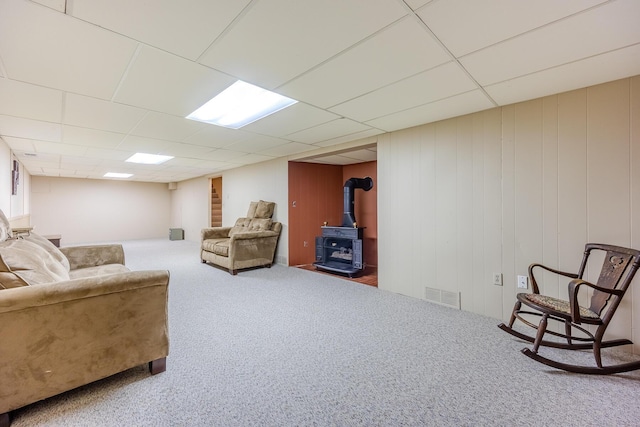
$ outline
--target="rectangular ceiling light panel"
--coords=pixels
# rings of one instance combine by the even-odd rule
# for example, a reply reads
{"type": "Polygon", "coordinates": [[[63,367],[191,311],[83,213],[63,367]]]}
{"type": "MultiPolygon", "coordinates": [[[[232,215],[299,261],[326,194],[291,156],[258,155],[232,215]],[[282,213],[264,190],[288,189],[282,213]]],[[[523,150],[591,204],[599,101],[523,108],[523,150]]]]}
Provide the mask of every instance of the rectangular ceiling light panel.
{"type": "Polygon", "coordinates": [[[109,173],[105,173],[104,177],[109,178],[128,178],[134,175],[129,173],[125,173],[107,172],[109,173]]]}
{"type": "Polygon", "coordinates": [[[187,119],[195,120],[233,129],[238,129],[242,127],[292,105],[299,101],[294,100],[269,91],[239,80],[189,115],[187,119]]]}
{"type": "Polygon", "coordinates": [[[173,156],[161,155],[142,153],[137,153],[127,159],[126,162],[136,163],[143,164],[160,164],[174,158],[173,156]]]}

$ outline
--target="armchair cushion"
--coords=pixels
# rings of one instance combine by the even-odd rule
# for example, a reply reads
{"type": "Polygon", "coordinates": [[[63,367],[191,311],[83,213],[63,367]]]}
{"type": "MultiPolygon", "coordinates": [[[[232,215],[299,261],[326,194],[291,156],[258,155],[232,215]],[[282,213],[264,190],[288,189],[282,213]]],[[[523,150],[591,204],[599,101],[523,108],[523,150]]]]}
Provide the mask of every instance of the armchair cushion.
{"type": "Polygon", "coordinates": [[[239,232],[245,232],[251,221],[251,219],[249,218],[238,218],[236,221],[235,225],[233,226],[229,232],[229,236],[239,232]]]}
{"type": "Polygon", "coordinates": [[[246,231],[266,231],[271,229],[272,221],[271,219],[265,218],[252,218],[248,226],[246,231]]]}
{"type": "Polygon", "coordinates": [[[275,202],[267,202],[260,200],[257,205],[255,212],[254,218],[272,218],[275,208],[275,202]]]}

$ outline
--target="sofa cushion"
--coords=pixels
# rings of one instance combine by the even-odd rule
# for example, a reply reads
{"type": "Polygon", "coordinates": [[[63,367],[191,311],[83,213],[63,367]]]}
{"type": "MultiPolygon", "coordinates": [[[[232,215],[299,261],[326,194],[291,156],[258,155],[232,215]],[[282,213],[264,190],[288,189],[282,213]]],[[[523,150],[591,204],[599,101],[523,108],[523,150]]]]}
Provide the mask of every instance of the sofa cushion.
{"type": "Polygon", "coordinates": [[[69,279],[69,274],[65,267],[48,252],[40,246],[32,242],[22,239],[4,241],[0,245],[0,266],[3,270],[2,273],[9,273],[2,275],[8,284],[17,284],[21,280],[30,285],[36,285],[57,282],[69,279]],[[11,275],[17,276],[12,278],[11,275]]]}
{"type": "Polygon", "coordinates": [[[52,242],[45,238],[35,233],[32,232],[28,235],[23,237],[24,239],[38,245],[47,251],[50,255],[64,266],[67,271],[70,271],[70,264],[67,258],[52,242]]]}
{"type": "Polygon", "coordinates": [[[229,256],[229,247],[230,241],[229,239],[216,243],[215,245],[212,252],[217,255],[227,257],[229,256]]]}
{"type": "Polygon", "coordinates": [[[271,218],[274,212],[275,206],[275,202],[268,202],[260,200],[257,205],[255,213],[254,218],[271,218]]]}
{"type": "Polygon", "coordinates": [[[69,272],[70,279],[74,279],[90,277],[121,273],[128,272],[130,271],[127,267],[121,264],[107,264],[91,267],[87,267],[74,270],[69,272]]]}
{"type": "Polygon", "coordinates": [[[271,229],[272,221],[271,219],[263,218],[255,218],[250,221],[248,228],[247,226],[247,231],[267,231],[271,229]]]}
{"type": "Polygon", "coordinates": [[[6,241],[8,239],[12,237],[12,232],[10,224],[7,218],[2,210],[0,210],[0,242],[6,241]]]}

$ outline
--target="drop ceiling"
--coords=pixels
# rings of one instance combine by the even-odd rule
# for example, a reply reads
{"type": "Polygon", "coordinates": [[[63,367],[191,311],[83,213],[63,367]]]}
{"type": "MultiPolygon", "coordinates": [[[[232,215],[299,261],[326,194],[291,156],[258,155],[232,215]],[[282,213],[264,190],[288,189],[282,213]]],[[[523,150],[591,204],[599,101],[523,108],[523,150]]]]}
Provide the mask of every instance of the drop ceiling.
{"type": "Polygon", "coordinates": [[[640,2],[636,0],[540,0],[534,1],[492,0],[233,0],[149,1],[133,0],[0,0],[0,136],[32,175],[101,179],[106,172],[133,173],[132,181],[175,182],[280,157],[307,158],[326,163],[345,164],[374,160],[376,153],[372,138],[387,132],[640,74],[640,2]],[[239,79],[299,100],[297,104],[236,131],[185,119],[189,113],[239,79]],[[123,161],[136,152],[175,156],[163,165],[134,165],[123,161]],[[363,140],[367,144],[345,152],[340,144],[363,140]]]}

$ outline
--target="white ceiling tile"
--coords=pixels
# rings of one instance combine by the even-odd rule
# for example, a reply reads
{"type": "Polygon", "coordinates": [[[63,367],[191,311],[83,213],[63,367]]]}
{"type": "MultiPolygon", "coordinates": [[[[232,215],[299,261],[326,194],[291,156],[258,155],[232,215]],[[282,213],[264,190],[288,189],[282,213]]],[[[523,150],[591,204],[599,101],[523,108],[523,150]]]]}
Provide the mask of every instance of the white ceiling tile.
{"type": "Polygon", "coordinates": [[[331,110],[335,112],[359,121],[367,121],[379,117],[384,116],[475,89],[477,86],[454,61],[370,93],[332,108],[331,110]]]}
{"type": "Polygon", "coordinates": [[[247,153],[239,151],[223,149],[217,149],[204,154],[200,156],[202,159],[206,160],[223,162],[227,162],[242,156],[246,155],[247,153]]]}
{"type": "Polygon", "coordinates": [[[352,158],[347,157],[339,155],[332,155],[330,156],[318,157],[306,160],[305,161],[313,163],[329,164],[336,165],[347,165],[355,163],[359,163],[361,161],[356,161],[352,158]]]}
{"type": "MultiPolygon", "coordinates": [[[[117,150],[107,149],[96,147],[87,147],[85,155],[90,158],[100,158],[106,161],[113,161],[118,163],[116,164],[120,164],[130,157],[132,155],[131,151],[117,150]]],[[[129,165],[129,163],[126,164],[129,165]]]]}
{"type": "Polygon", "coordinates": [[[213,152],[213,148],[177,142],[167,142],[162,150],[158,152],[158,154],[165,155],[170,155],[176,157],[187,157],[196,158],[205,153],[213,152]]]}
{"type": "Polygon", "coordinates": [[[394,131],[419,125],[488,109],[493,107],[492,103],[481,90],[477,90],[472,91],[428,104],[413,108],[409,110],[372,120],[368,124],[387,131],[394,131]]]}
{"type": "Polygon", "coordinates": [[[65,12],[66,4],[66,0],[31,0],[33,1],[40,4],[53,9],[59,12],[65,12]]]}
{"type": "Polygon", "coordinates": [[[374,149],[362,149],[358,150],[349,151],[341,156],[351,159],[356,159],[364,162],[369,161],[373,161],[377,159],[377,151],[374,149]]]}
{"type": "Polygon", "coordinates": [[[120,87],[114,99],[119,102],[129,105],[183,117],[191,113],[234,82],[233,78],[201,65],[163,51],[149,47],[142,46],[139,50],[120,87]]]}
{"type": "Polygon", "coordinates": [[[348,119],[343,118],[329,122],[298,132],[288,135],[288,138],[295,141],[308,144],[312,144],[342,136],[349,135],[366,130],[370,129],[370,127],[348,119]]]}
{"type": "Polygon", "coordinates": [[[384,133],[384,131],[379,129],[373,128],[369,128],[369,129],[338,137],[314,143],[315,146],[322,147],[326,147],[336,145],[369,137],[377,135],[384,133]]]}
{"type": "Polygon", "coordinates": [[[398,81],[451,60],[450,56],[415,19],[407,17],[325,63],[279,88],[279,92],[295,99],[301,99],[323,108],[329,107],[398,81]],[[414,45],[419,45],[421,49],[415,50],[414,45]],[[409,39],[413,43],[405,43],[409,39]]]}
{"type": "Polygon", "coordinates": [[[501,0],[450,0],[446,1],[433,1],[417,13],[429,27],[454,55],[458,57],[518,35],[589,8],[606,0],[547,0],[525,1],[501,0]]]}
{"type": "Polygon", "coordinates": [[[62,142],[66,144],[72,144],[86,147],[89,146],[107,148],[116,148],[126,135],[125,134],[110,132],[99,130],[65,125],[63,128],[62,142]]]}
{"type": "Polygon", "coordinates": [[[76,1],[71,3],[68,13],[76,17],[135,39],[192,60],[196,60],[245,7],[251,1],[243,0],[226,1],[222,0],[192,0],[185,2],[170,0],[156,0],[152,3],[126,0],[94,0],[92,1],[76,1]]]}
{"type": "Polygon", "coordinates": [[[432,1],[433,0],[404,0],[405,3],[415,11],[416,10],[428,3],[432,1]]]}
{"type": "Polygon", "coordinates": [[[0,114],[52,122],[60,122],[62,115],[62,92],[40,86],[19,82],[4,78],[0,78],[0,114]]]}
{"type": "Polygon", "coordinates": [[[3,136],[0,140],[5,142],[14,152],[18,151],[23,152],[33,153],[35,150],[32,139],[17,138],[15,137],[3,136]]]}
{"type": "Polygon", "coordinates": [[[289,143],[290,141],[278,138],[268,136],[260,135],[256,135],[244,140],[240,141],[232,144],[226,147],[232,150],[241,151],[248,153],[255,152],[260,152],[266,149],[272,148],[281,145],[289,143]]]}
{"type": "Polygon", "coordinates": [[[247,154],[243,156],[233,159],[233,163],[239,165],[246,165],[258,163],[270,160],[272,160],[277,156],[271,156],[255,153],[247,154]]]}
{"type": "Polygon", "coordinates": [[[5,70],[9,78],[68,91],[109,99],[114,92],[135,50],[137,43],[114,33],[75,19],[51,9],[29,2],[21,1],[1,0],[0,5],[0,52],[5,70]]]}
{"type": "Polygon", "coordinates": [[[258,153],[266,156],[275,157],[279,157],[291,155],[313,150],[318,148],[312,145],[302,143],[294,142],[290,142],[290,143],[283,145],[264,150],[258,153]]]}
{"type": "Polygon", "coordinates": [[[70,155],[81,156],[85,155],[86,151],[86,147],[71,144],[59,143],[61,142],[40,141],[34,140],[33,142],[35,149],[36,154],[39,156],[42,154],[51,154],[70,155]]]}
{"type": "Polygon", "coordinates": [[[62,132],[60,124],[14,117],[4,115],[0,115],[0,135],[7,136],[38,140],[54,141],[58,142],[61,141],[61,134],[62,132]]]}
{"type": "Polygon", "coordinates": [[[168,141],[129,135],[123,139],[123,141],[118,145],[117,149],[121,151],[129,151],[133,153],[138,152],[152,154],[158,154],[167,148],[169,144],[168,141]]]}
{"type": "Polygon", "coordinates": [[[617,0],[587,11],[466,56],[461,59],[463,65],[481,85],[489,85],[588,57],[635,44],[640,42],[640,2],[636,0],[617,0]]]}
{"type": "Polygon", "coordinates": [[[205,123],[195,121],[180,117],[160,113],[150,112],[130,131],[132,135],[176,141],[180,141],[194,134],[199,130],[207,126],[205,123]]]}
{"type": "Polygon", "coordinates": [[[273,0],[253,3],[250,10],[200,58],[202,63],[268,89],[273,89],[390,24],[407,13],[399,2],[384,0],[352,0],[347,2],[340,0],[306,1],[273,0]]]}
{"type": "Polygon", "coordinates": [[[241,128],[246,131],[278,137],[284,136],[298,131],[324,123],[340,118],[340,116],[313,106],[300,102],[241,128]]]}
{"type": "Polygon", "coordinates": [[[182,142],[198,145],[214,148],[221,148],[229,145],[235,142],[250,138],[253,134],[239,130],[234,130],[210,124],[204,127],[191,136],[186,139],[182,142]]]}
{"type": "Polygon", "coordinates": [[[121,133],[127,133],[146,115],[146,110],[112,102],[84,96],[73,94],[66,94],[64,113],[64,123],[70,125],[82,127],[99,129],[109,131],[121,133]]]}
{"type": "Polygon", "coordinates": [[[637,45],[607,53],[528,75],[486,87],[486,91],[500,105],[505,105],[522,101],[611,81],[640,74],[640,44],[637,45]]]}

